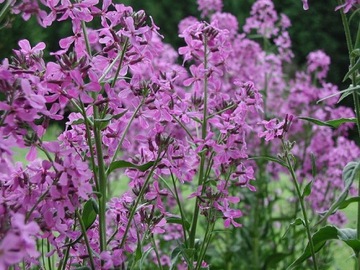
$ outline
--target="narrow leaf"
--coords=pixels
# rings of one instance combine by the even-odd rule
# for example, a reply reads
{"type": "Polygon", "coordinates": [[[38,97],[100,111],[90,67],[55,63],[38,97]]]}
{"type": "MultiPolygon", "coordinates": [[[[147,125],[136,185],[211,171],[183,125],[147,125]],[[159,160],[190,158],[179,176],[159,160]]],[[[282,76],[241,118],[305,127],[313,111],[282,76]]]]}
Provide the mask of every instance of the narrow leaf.
{"type": "Polygon", "coordinates": [[[315,155],[312,153],[311,152],[310,158],[311,156],[312,171],[312,176],[315,178],[317,174],[316,159],[315,155]]]}
{"type": "Polygon", "coordinates": [[[185,227],[186,230],[189,231],[191,225],[190,224],[187,220],[182,220],[181,217],[167,217],[166,219],[167,223],[172,224],[179,224],[185,227]]]}
{"type": "Polygon", "coordinates": [[[287,168],[287,164],[279,159],[275,157],[271,156],[252,156],[254,157],[249,157],[249,160],[263,160],[261,159],[265,160],[275,162],[286,168],[287,168]]]}
{"type": "MultiPolygon", "coordinates": [[[[360,242],[357,238],[356,234],[356,230],[352,229],[340,229],[334,226],[325,226],[317,231],[312,237],[314,248],[315,253],[319,251],[325,245],[328,240],[341,240],[354,250],[355,254],[360,251],[360,242]]],[[[291,264],[287,269],[292,269],[298,266],[306,260],[311,257],[310,247],[308,243],[302,255],[291,264]]]]}
{"type": "Polygon", "coordinates": [[[299,225],[303,225],[305,228],[305,221],[301,218],[296,218],[293,222],[292,221],[286,230],[283,236],[282,237],[283,240],[291,228],[299,225]]]}
{"type": "Polygon", "coordinates": [[[349,92],[345,92],[340,96],[338,101],[336,102],[339,103],[344,99],[350,95],[354,94],[353,93],[352,91],[347,91],[349,92]]]}
{"type": "Polygon", "coordinates": [[[94,119],[94,123],[99,123],[106,122],[110,121],[113,117],[112,115],[108,114],[107,114],[103,117],[105,118],[98,119],[94,119]]]}
{"type": "Polygon", "coordinates": [[[170,270],[176,269],[176,266],[179,256],[180,255],[183,248],[183,245],[177,247],[172,251],[171,256],[171,263],[170,270]]]}
{"type": "Polygon", "coordinates": [[[76,119],[78,120],[73,120],[75,121],[71,122],[71,125],[75,125],[84,124],[85,123],[84,119],[76,119]]]}
{"type": "Polygon", "coordinates": [[[343,82],[348,78],[355,72],[360,68],[360,57],[358,60],[350,69],[346,74],[344,77],[343,82]]]}
{"type": "Polygon", "coordinates": [[[152,247],[151,246],[148,250],[143,253],[140,261],[140,270],[142,270],[144,265],[145,260],[150,253],[154,248],[152,247]]]}
{"type": "Polygon", "coordinates": [[[114,115],[113,116],[112,118],[117,120],[121,118],[122,116],[126,114],[128,110],[127,109],[122,112],[118,114],[114,115]]]}
{"type": "Polygon", "coordinates": [[[135,258],[134,258],[136,262],[140,260],[142,257],[143,256],[142,251],[142,246],[139,238],[138,241],[138,242],[135,254],[135,258]]]}
{"type": "Polygon", "coordinates": [[[273,269],[273,268],[277,269],[277,264],[283,260],[285,258],[291,254],[285,253],[275,253],[267,257],[265,261],[265,265],[266,269],[273,269]]]}
{"type": "Polygon", "coordinates": [[[116,169],[123,168],[134,168],[139,170],[143,172],[147,170],[153,166],[154,165],[154,161],[151,161],[147,163],[141,165],[137,165],[127,161],[122,160],[118,160],[111,163],[108,169],[107,173],[109,174],[116,169]]]}
{"type": "Polygon", "coordinates": [[[346,208],[349,204],[357,202],[360,202],[360,197],[354,197],[350,198],[346,200],[345,200],[339,205],[338,209],[342,209],[346,208]]]}
{"type": "Polygon", "coordinates": [[[308,196],[312,193],[311,192],[313,181],[312,179],[311,181],[307,183],[303,191],[302,196],[303,198],[308,196]]]}
{"type": "Polygon", "coordinates": [[[343,181],[345,182],[345,186],[344,188],[334,203],[330,206],[329,210],[322,214],[324,214],[324,215],[321,220],[317,223],[317,225],[321,223],[327,219],[331,214],[335,213],[341,204],[346,198],[348,194],[350,188],[360,168],[360,163],[356,162],[349,162],[344,168],[342,174],[343,181]]]}
{"type": "Polygon", "coordinates": [[[338,128],[341,124],[348,123],[356,123],[356,118],[345,118],[335,119],[327,121],[322,121],[314,118],[306,117],[300,117],[298,118],[309,122],[310,122],[319,126],[325,126],[333,128],[338,128]]]}

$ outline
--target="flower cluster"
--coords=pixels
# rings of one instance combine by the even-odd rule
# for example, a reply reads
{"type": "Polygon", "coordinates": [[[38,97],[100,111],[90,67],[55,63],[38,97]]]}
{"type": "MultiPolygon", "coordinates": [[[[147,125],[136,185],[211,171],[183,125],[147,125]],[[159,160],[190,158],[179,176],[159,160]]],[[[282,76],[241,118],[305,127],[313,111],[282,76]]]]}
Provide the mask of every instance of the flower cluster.
{"type": "MultiPolygon", "coordinates": [[[[242,226],[240,219],[243,215],[240,202],[244,190],[255,191],[256,168],[246,160],[250,154],[258,154],[263,146],[259,137],[269,140],[291,136],[299,142],[294,150],[304,165],[296,172],[304,178],[310,177],[309,153],[315,153],[319,168],[332,168],[320,172],[310,201],[319,211],[332,196],[331,192],[323,194],[324,185],[331,191],[339,188],[340,183],[336,180],[344,163],[358,155],[358,150],[346,137],[347,125],[337,131],[309,126],[296,120],[296,116],[312,116],[326,121],[337,115],[352,116],[351,110],[335,106],[335,100],[329,99],[319,108],[315,103],[320,97],[336,93],[337,88],[325,81],[330,59],[321,51],[311,53],[308,58],[308,66],[305,72],[298,72],[293,80],[285,81],[283,65],[292,59],[291,42],[287,30],[291,24],[287,16],[277,14],[270,0],[257,0],[241,33],[235,16],[221,12],[222,1],[198,1],[199,9],[208,22],[189,17],[179,23],[179,34],[185,44],[177,51],[163,41],[157,25],[145,13],[111,1],[85,0],[73,2],[67,0],[31,1],[11,1],[11,11],[27,20],[32,15],[36,16],[40,25],[45,28],[56,21],[71,21],[72,34],[59,40],[60,51],[51,52],[52,60],[46,62],[43,57],[46,45],[42,42],[32,47],[28,40],[20,40],[11,58],[3,60],[0,66],[0,116],[0,268],[22,264],[26,269],[41,264],[37,248],[43,240],[49,244],[48,257],[56,253],[63,270],[74,266],[91,265],[92,269],[123,268],[131,262],[135,268],[139,255],[147,253],[151,264],[181,268],[206,266],[205,255],[216,222],[220,221],[225,228],[242,226]],[[44,141],[43,137],[51,123],[62,120],[67,124],[55,142],[44,141]],[[195,250],[198,221],[200,217],[207,225],[207,231],[196,256],[182,250],[195,250]],[[12,162],[13,147],[28,148],[27,164],[12,162]],[[128,188],[122,195],[112,195],[112,185],[125,180],[128,188]],[[253,31],[263,37],[269,47],[263,48],[250,37],[253,31]],[[95,20],[100,23],[97,29],[88,28],[86,24],[95,20]],[[183,206],[187,200],[194,204],[193,213],[183,206]],[[182,257],[174,261],[173,254],[180,249],[182,257]],[[285,121],[268,120],[287,114],[285,121]],[[341,154],[328,155],[328,148],[341,154]],[[46,158],[37,158],[40,151],[46,158]],[[315,78],[319,85],[312,85],[315,78]],[[180,56],[183,64],[177,64],[180,56]]],[[[280,170],[275,167],[271,173],[275,174],[280,170]]]]}
{"type": "MultiPolygon", "coordinates": [[[[242,216],[241,211],[234,206],[240,200],[228,192],[230,186],[247,187],[252,190],[253,169],[242,162],[248,157],[246,138],[251,129],[249,117],[261,111],[262,99],[255,85],[251,82],[246,70],[239,74],[233,48],[239,43],[251,42],[237,33],[236,19],[230,14],[215,13],[210,23],[195,20],[182,27],[181,35],[187,45],[178,50],[185,63],[191,63],[188,71],[176,63],[178,55],[170,46],[163,43],[157,25],[142,11],[134,12],[131,7],[105,1],[98,7],[98,1],[82,1],[75,3],[64,1],[43,1],[42,11],[32,2],[28,2],[43,27],[49,26],[55,21],[71,20],[73,35],[61,39],[59,43],[61,50],[53,53],[55,61],[44,62],[43,58],[44,42],[31,47],[29,40],[21,40],[13,58],[4,60],[0,70],[2,91],[6,99],[1,102],[1,132],[4,145],[1,149],[2,176],[1,185],[1,198],[4,223],[2,247],[7,239],[13,239],[18,226],[16,220],[22,220],[22,226],[34,228],[29,235],[24,231],[18,240],[29,243],[11,260],[3,258],[2,263],[7,266],[20,262],[31,265],[38,262],[33,236],[45,238],[65,264],[80,264],[85,256],[93,264],[106,270],[127,263],[127,256],[133,253],[141,240],[155,234],[178,241],[188,235],[179,232],[179,226],[166,221],[177,213],[177,198],[166,182],[172,179],[176,185],[193,182],[199,170],[216,184],[212,184],[204,178],[195,196],[202,215],[213,223],[223,218],[225,227],[241,225],[235,220],[242,216]],[[129,190],[119,197],[114,197],[107,203],[105,236],[108,240],[104,249],[101,245],[102,237],[101,201],[102,183],[101,166],[106,166],[109,183],[119,177],[112,172],[121,152],[123,163],[132,165],[124,172],[129,179],[129,190]],[[83,232],[79,223],[79,212],[85,214],[92,203],[96,204],[99,195],[99,217],[87,225],[87,239],[81,237],[83,232]],[[60,134],[56,142],[44,142],[42,138],[52,120],[60,120],[66,117],[66,130],[60,134]],[[11,149],[5,146],[29,147],[28,165],[11,163],[11,149]],[[101,27],[95,30],[86,28],[85,24],[96,17],[100,18],[101,27]],[[37,150],[44,152],[48,160],[37,159],[37,150]],[[92,258],[88,254],[92,251],[100,256],[92,258]],[[224,23],[223,17],[230,18],[229,24],[224,23]],[[148,164],[146,169],[137,169],[148,164]]],[[[11,11],[21,10],[25,19],[30,13],[30,7],[15,3],[11,11]]],[[[172,262],[167,254],[161,254],[164,265],[172,262]]],[[[213,9],[220,12],[222,2],[215,2],[213,9]]],[[[177,247],[173,240],[171,248],[177,247]]]]}

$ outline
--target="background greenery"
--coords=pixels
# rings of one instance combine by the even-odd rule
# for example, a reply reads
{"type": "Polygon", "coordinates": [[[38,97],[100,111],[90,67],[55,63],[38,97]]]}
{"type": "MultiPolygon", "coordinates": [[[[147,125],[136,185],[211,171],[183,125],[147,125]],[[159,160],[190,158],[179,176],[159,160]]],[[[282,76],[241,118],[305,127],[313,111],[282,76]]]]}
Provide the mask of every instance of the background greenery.
{"type": "MultiPolygon", "coordinates": [[[[340,15],[333,10],[336,5],[336,1],[325,5],[322,1],[310,1],[310,10],[304,11],[300,0],[291,1],[273,0],[277,10],[288,15],[293,23],[293,25],[289,31],[293,42],[293,48],[295,55],[295,59],[294,63],[298,65],[303,65],[306,60],[306,55],[313,50],[322,49],[332,57],[332,64],[328,79],[335,84],[341,85],[343,75],[348,66],[348,59],[345,41],[340,15]]],[[[25,38],[29,39],[32,44],[42,41],[46,42],[48,51],[55,51],[59,49],[58,44],[58,40],[70,33],[71,28],[65,23],[54,23],[47,32],[38,26],[35,17],[26,23],[18,16],[9,16],[6,22],[2,23],[0,34],[0,58],[8,57],[11,53],[12,48],[16,48],[18,40],[25,38]]],[[[200,13],[197,10],[196,0],[190,0],[174,1],[166,0],[125,0],[121,1],[113,1],[132,6],[135,10],[144,9],[147,13],[153,17],[157,25],[161,28],[161,32],[165,38],[165,42],[172,44],[176,48],[181,46],[182,42],[177,33],[177,25],[180,20],[187,16],[194,16],[199,17],[200,13]]],[[[254,0],[224,0],[224,11],[233,13],[238,18],[240,27],[244,24],[246,18],[250,12],[251,6],[254,0]]]]}

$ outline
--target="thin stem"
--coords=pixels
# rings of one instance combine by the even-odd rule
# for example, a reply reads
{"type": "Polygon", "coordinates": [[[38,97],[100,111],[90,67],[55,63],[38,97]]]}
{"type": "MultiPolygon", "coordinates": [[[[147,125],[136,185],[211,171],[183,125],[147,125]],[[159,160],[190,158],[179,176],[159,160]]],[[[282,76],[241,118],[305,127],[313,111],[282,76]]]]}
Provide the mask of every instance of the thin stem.
{"type": "Polygon", "coordinates": [[[151,236],[151,241],[154,247],[154,249],[156,256],[159,267],[160,270],[163,270],[160,258],[157,247],[155,241],[153,233],[151,236]]]}
{"type": "Polygon", "coordinates": [[[92,270],[96,270],[96,269],[92,253],[92,249],[91,249],[89,241],[87,236],[86,229],[85,225],[77,209],[76,209],[75,213],[76,213],[77,218],[79,221],[81,229],[84,239],[88,253],[91,267],[92,270]]]}
{"type": "MultiPolygon", "coordinates": [[[[122,49],[124,50],[119,51],[118,55],[115,58],[111,63],[106,69],[102,75],[99,79],[99,83],[101,83],[103,82],[105,78],[117,62],[120,59],[124,57],[124,51],[125,51],[127,46],[122,49]]],[[[118,71],[117,74],[114,78],[112,83],[114,83],[114,81],[116,81],[118,75],[118,71]]],[[[118,68],[118,70],[120,66],[121,68],[121,62],[120,65],[119,64],[118,68]]],[[[125,43],[126,45],[128,41],[126,41],[125,43]]]]}
{"type": "Polygon", "coordinates": [[[44,239],[42,239],[41,242],[41,255],[42,261],[44,268],[45,270],[46,268],[45,253],[44,250],[44,239]]]}
{"type": "Polygon", "coordinates": [[[297,177],[294,170],[293,165],[290,159],[288,150],[285,145],[284,141],[282,141],[285,151],[284,155],[288,166],[289,171],[291,175],[293,182],[295,186],[296,192],[299,199],[300,204],[303,216],[306,229],[307,235],[309,242],[310,250],[313,262],[314,270],[318,269],[316,261],[315,252],[314,246],[310,230],[309,222],[308,220],[304,202],[304,199],[301,193],[297,177]]]}
{"type": "MultiPolygon", "coordinates": [[[[355,59],[352,55],[353,49],[354,49],[352,41],[350,28],[349,23],[343,9],[341,9],[340,12],[343,25],[346,38],[347,45],[350,63],[350,70],[355,64],[355,59]]],[[[356,117],[356,120],[358,135],[360,138],[360,105],[358,96],[357,91],[354,91],[352,95],[353,95],[354,104],[356,117]]],[[[357,208],[357,239],[360,240],[360,201],[357,208]]],[[[356,87],[356,76],[355,72],[351,75],[352,87],[356,87]]],[[[358,46],[360,38],[360,25],[359,23],[355,46],[358,46]]],[[[357,269],[360,269],[360,253],[357,253],[357,269]]],[[[360,175],[358,175],[358,196],[360,196],[360,175]]],[[[343,4],[343,1],[339,0],[339,4],[343,4]]]]}
{"type": "MultiPolygon", "coordinates": [[[[69,245],[67,245],[67,248],[65,252],[64,257],[60,262],[58,266],[57,270],[65,270],[66,268],[67,262],[69,257],[70,251],[71,246],[69,245]]],[[[76,222],[76,216],[75,218],[73,227],[73,231],[74,231],[77,225],[76,222]]],[[[68,244],[70,241],[71,240],[67,237],[66,236],[65,243],[66,244],[68,244]]]]}
{"type": "Polygon", "coordinates": [[[92,57],[91,48],[87,33],[86,26],[85,22],[83,21],[81,21],[81,25],[82,29],[85,42],[86,47],[88,54],[90,57],[90,58],[92,57]]]}
{"type": "Polygon", "coordinates": [[[178,193],[175,180],[172,172],[171,175],[171,176],[173,184],[175,197],[179,208],[182,222],[182,228],[184,236],[184,240],[185,246],[186,248],[188,245],[187,240],[187,236],[185,228],[185,217],[181,204],[178,194],[178,193]]]}
{"type": "MultiPolygon", "coordinates": [[[[204,113],[203,111],[202,132],[202,139],[205,140],[207,133],[207,126],[208,114],[207,110],[208,96],[208,86],[207,67],[208,63],[207,54],[207,37],[205,33],[204,38],[204,68],[205,72],[204,79],[204,103],[203,107],[204,113]]],[[[199,209],[200,199],[196,198],[194,209],[193,218],[190,231],[189,240],[189,247],[194,249],[195,245],[195,238],[197,225],[199,214],[199,209]]],[[[204,181],[204,176],[205,166],[206,154],[204,150],[200,156],[200,165],[198,182],[197,186],[201,186],[204,181]]]]}
{"type": "MultiPolygon", "coordinates": [[[[47,260],[48,259],[49,270],[52,270],[52,265],[51,256],[48,256],[47,260]]],[[[47,251],[50,252],[51,251],[50,246],[50,245],[49,241],[45,241],[47,242],[47,251]]]]}
{"type": "Polygon", "coordinates": [[[114,87],[115,85],[120,72],[125,55],[128,45],[128,42],[129,40],[130,39],[126,38],[125,43],[124,41],[122,52],[121,50],[120,61],[118,67],[116,71],[115,75],[111,84],[111,87],[114,87]]]}
{"type": "MultiPolygon", "coordinates": [[[[64,270],[66,269],[66,265],[69,258],[70,250],[70,246],[67,246],[66,250],[65,251],[64,257],[60,262],[58,266],[57,270],[64,270]]],[[[66,238],[65,243],[66,244],[68,244],[69,240],[69,238],[66,238]]]]}
{"type": "Polygon", "coordinates": [[[172,115],[173,119],[180,125],[191,139],[193,142],[194,140],[194,139],[192,135],[185,125],[178,119],[177,118],[176,116],[172,115]]]}
{"type": "MultiPolygon", "coordinates": [[[[98,164],[98,173],[99,187],[99,191],[101,195],[99,198],[99,226],[100,248],[101,252],[106,250],[106,216],[107,184],[107,179],[105,169],[104,159],[102,149],[102,140],[101,131],[97,124],[94,124],[94,132],[96,151],[97,158],[98,164]]],[[[95,105],[94,110],[94,119],[98,119],[99,113],[97,108],[95,105]]]]}
{"type": "Polygon", "coordinates": [[[99,191],[99,185],[97,175],[95,172],[96,165],[95,162],[95,157],[93,148],[93,144],[91,139],[91,135],[89,123],[86,113],[86,111],[83,103],[82,102],[80,103],[81,113],[84,119],[86,135],[87,139],[87,143],[89,148],[90,154],[90,158],[92,169],[94,173],[93,175],[96,188],[97,191],[99,191]]]}
{"type": "MultiPolygon", "coordinates": [[[[128,123],[122,135],[113,156],[111,161],[110,164],[114,162],[119,152],[126,135],[128,131],[129,130],[132,123],[140,109],[144,103],[146,98],[146,95],[144,95],[141,101],[135,110],[128,123]]],[[[108,174],[109,171],[105,172],[108,174]]]]}
{"type": "Polygon", "coordinates": [[[126,238],[130,228],[132,221],[137,210],[137,208],[149,184],[151,178],[155,170],[158,163],[161,159],[160,157],[160,153],[159,153],[157,158],[154,163],[139,193],[139,195],[138,195],[134,205],[132,207],[129,216],[126,228],[123,235],[122,240],[120,244],[120,248],[123,248],[125,244],[126,238]]]}
{"type": "Polygon", "coordinates": [[[9,11],[10,7],[15,0],[8,0],[0,12],[0,23],[1,23],[5,16],[8,11],[9,11]]]}
{"type": "Polygon", "coordinates": [[[117,223],[116,228],[113,233],[109,238],[107,241],[107,245],[109,245],[109,244],[114,238],[118,232],[119,226],[118,228],[118,224],[117,223]]]}
{"type": "Polygon", "coordinates": [[[209,235],[211,235],[211,231],[210,228],[214,224],[208,221],[207,224],[207,225],[204,238],[200,248],[199,256],[197,260],[196,266],[195,270],[200,269],[202,262],[203,259],[205,255],[206,251],[205,247],[206,247],[207,242],[210,242],[209,235]]]}

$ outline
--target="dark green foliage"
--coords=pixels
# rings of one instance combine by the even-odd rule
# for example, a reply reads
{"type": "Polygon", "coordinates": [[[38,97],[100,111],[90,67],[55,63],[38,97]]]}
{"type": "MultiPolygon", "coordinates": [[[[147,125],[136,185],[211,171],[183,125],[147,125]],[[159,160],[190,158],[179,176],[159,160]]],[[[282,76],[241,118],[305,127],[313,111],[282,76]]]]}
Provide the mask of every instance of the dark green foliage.
{"type": "MultiPolygon", "coordinates": [[[[344,74],[344,70],[348,70],[348,58],[340,15],[333,11],[336,3],[325,5],[320,1],[311,1],[309,11],[304,11],[301,5],[301,1],[288,1],[274,0],[277,11],[287,14],[293,23],[289,31],[293,42],[293,48],[296,56],[295,63],[302,66],[305,63],[307,54],[312,50],[323,49],[332,59],[332,63],[329,75],[329,81],[340,85],[344,74]]],[[[55,23],[50,27],[50,31],[45,31],[37,25],[36,19],[32,18],[27,22],[23,21],[20,16],[9,15],[2,31],[0,31],[0,58],[8,57],[11,53],[12,49],[17,47],[17,41],[26,37],[33,45],[43,40],[47,45],[47,51],[55,51],[59,49],[58,43],[59,39],[71,34],[71,25],[64,23],[55,23]]],[[[195,16],[199,18],[200,14],[197,10],[197,5],[195,0],[172,1],[164,0],[125,0],[116,2],[131,6],[136,10],[143,9],[154,18],[155,23],[161,28],[160,32],[165,36],[165,42],[172,44],[176,48],[182,45],[182,41],[178,36],[177,26],[179,21],[186,16],[195,16]]],[[[253,0],[224,0],[224,11],[233,13],[238,19],[241,28],[249,14],[253,0]]]]}

